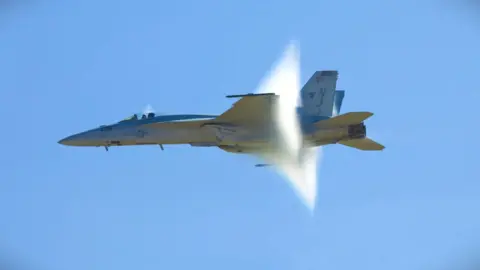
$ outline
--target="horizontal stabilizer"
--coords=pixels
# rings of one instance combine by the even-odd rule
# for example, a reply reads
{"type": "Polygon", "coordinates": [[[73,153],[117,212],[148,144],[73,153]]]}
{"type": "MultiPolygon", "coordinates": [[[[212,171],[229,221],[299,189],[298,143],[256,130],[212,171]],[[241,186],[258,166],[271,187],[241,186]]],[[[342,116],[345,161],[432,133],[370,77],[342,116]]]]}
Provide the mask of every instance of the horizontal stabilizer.
{"type": "Polygon", "coordinates": [[[368,151],[379,151],[384,149],[385,147],[382,145],[368,138],[364,138],[362,139],[358,139],[342,140],[338,142],[338,143],[343,145],[361,150],[368,151]]]}
{"type": "Polygon", "coordinates": [[[362,122],[373,115],[373,113],[369,112],[351,112],[337,116],[324,120],[320,121],[314,124],[318,128],[322,128],[335,127],[352,125],[361,123],[362,122]]]}

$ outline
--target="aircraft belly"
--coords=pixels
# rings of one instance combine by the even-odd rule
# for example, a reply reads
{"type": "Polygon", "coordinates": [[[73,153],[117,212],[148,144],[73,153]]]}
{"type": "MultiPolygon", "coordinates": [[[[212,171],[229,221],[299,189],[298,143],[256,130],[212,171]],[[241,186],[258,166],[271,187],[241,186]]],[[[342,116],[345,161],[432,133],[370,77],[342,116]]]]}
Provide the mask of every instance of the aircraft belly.
{"type": "MultiPolygon", "coordinates": [[[[111,145],[134,145],[157,144],[190,144],[215,143],[218,145],[234,147],[237,149],[242,149],[246,152],[255,151],[264,151],[272,147],[274,143],[269,135],[268,130],[249,130],[237,127],[228,129],[215,127],[217,128],[179,128],[163,129],[159,128],[139,129],[133,129],[123,130],[105,139],[105,143],[111,145]]],[[[348,128],[336,128],[334,129],[321,129],[304,135],[305,142],[316,146],[334,143],[348,136],[348,128]]]]}
{"type": "Polygon", "coordinates": [[[195,143],[214,140],[215,137],[208,134],[208,133],[197,128],[186,128],[184,129],[172,129],[156,130],[152,129],[150,134],[144,138],[138,140],[138,142],[149,142],[157,144],[182,144],[195,143]]]}
{"type": "Polygon", "coordinates": [[[103,136],[102,139],[103,143],[107,145],[137,145],[160,144],[182,144],[195,143],[215,140],[215,137],[208,133],[197,128],[169,129],[164,129],[153,128],[149,129],[130,129],[118,130],[114,133],[108,134],[108,136],[103,136]]]}
{"type": "Polygon", "coordinates": [[[205,135],[208,139],[213,138],[220,145],[237,145],[241,143],[257,144],[265,141],[266,140],[265,136],[262,136],[262,132],[257,129],[248,129],[244,127],[240,126],[229,125],[221,124],[211,124],[204,126],[205,135]]]}
{"type": "Polygon", "coordinates": [[[265,138],[258,138],[247,136],[232,136],[230,137],[226,137],[222,139],[219,143],[223,145],[241,145],[247,147],[254,147],[261,146],[267,144],[268,144],[268,140],[265,138]]]}
{"type": "MultiPolygon", "coordinates": [[[[220,144],[219,146],[222,150],[233,153],[269,153],[277,151],[276,145],[276,141],[266,134],[256,132],[252,134],[244,136],[226,136],[220,144]]],[[[342,139],[348,137],[348,127],[341,127],[339,128],[317,130],[313,132],[304,134],[303,139],[305,143],[311,146],[318,146],[336,143],[342,139]]]]}

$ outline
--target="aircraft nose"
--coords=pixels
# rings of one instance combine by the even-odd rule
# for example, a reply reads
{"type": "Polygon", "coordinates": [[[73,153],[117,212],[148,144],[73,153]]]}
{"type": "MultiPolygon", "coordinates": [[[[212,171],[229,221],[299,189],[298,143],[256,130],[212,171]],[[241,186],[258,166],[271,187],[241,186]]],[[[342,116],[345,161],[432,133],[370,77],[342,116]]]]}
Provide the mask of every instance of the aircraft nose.
{"type": "Polygon", "coordinates": [[[66,137],[58,141],[59,144],[65,145],[69,146],[67,145],[72,145],[72,144],[74,140],[74,136],[69,136],[67,137],[66,137]]]}
{"type": "Polygon", "coordinates": [[[84,132],[76,134],[64,138],[57,142],[60,144],[68,146],[87,146],[91,143],[88,136],[88,132],[84,132]]]}
{"type": "Polygon", "coordinates": [[[87,131],[72,135],[64,138],[58,141],[58,143],[63,145],[70,146],[94,146],[103,145],[103,137],[99,136],[99,135],[96,130],[89,130],[91,131],[87,131]]]}

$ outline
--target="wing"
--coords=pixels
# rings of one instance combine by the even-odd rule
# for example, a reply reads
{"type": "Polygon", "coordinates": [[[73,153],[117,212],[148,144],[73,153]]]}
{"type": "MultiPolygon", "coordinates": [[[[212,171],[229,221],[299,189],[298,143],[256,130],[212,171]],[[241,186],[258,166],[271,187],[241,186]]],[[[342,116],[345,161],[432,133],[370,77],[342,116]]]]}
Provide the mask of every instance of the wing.
{"type": "Polygon", "coordinates": [[[241,97],[240,100],[233,104],[232,108],[231,108],[213,120],[216,122],[225,122],[236,125],[249,126],[260,126],[272,121],[273,105],[278,95],[266,93],[268,94],[252,94],[242,95],[226,96],[230,98],[235,97],[241,97]]]}

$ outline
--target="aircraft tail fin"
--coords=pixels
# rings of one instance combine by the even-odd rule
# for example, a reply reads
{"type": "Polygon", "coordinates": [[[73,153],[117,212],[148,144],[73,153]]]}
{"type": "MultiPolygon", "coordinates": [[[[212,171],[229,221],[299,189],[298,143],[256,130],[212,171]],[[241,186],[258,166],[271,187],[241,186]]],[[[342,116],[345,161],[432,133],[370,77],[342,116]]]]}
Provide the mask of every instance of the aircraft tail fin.
{"type": "Polygon", "coordinates": [[[366,137],[365,138],[357,139],[342,140],[337,143],[350,147],[365,151],[380,151],[384,149],[386,147],[366,137]]]}
{"type": "Polygon", "coordinates": [[[319,121],[314,124],[317,128],[323,128],[336,127],[352,125],[361,123],[362,122],[373,115],[373,113],[369,112],[351,112],[336,116],[335,116],[331,118],[319,121]]]}
{"type": "MultiPolygon", "coordinates": [[[[338,79],[338,71],[332,70],[325,70],[323,71],[316,71],[302,88],[301,91],[301,96],[303,108],[301,109],[306,116],[312,116],[331,117],[334,111],[334,102],[337,79],[338,79]]],[[[340,97],[340,105],[342,99],[340,97]]]]}

